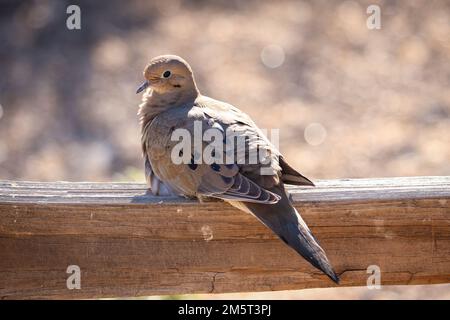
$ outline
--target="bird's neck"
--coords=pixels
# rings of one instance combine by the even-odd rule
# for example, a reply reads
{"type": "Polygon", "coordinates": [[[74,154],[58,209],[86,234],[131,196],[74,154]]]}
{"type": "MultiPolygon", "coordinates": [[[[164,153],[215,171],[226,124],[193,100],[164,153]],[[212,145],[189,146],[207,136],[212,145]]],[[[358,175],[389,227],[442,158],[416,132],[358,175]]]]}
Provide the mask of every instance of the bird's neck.
{"type": "Polygon", "coordinates": [[[194,103],[195,99],[200,95],[196,87],[193,87],[192,90],[184,90],[176,91],[168,93],[160,93],[150,89],[145,93],[143,97],[143,102],[139,106],[138,115],[142,130],[159,114],[169,109],[174,107],[183,106],[190,103],[194,103]]]}

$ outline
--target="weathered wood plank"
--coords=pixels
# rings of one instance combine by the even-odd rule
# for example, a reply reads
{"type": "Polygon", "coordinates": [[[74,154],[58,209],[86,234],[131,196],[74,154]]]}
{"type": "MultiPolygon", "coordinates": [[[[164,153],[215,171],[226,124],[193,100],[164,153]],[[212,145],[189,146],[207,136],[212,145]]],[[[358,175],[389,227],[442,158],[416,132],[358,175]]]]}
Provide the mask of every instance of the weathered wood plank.
{"type": "MultiPolygon", "coordinates": [[[[145,185],[133,183],[78,183],[60,182],[52,183],[0,181],[0,298],[81,298],[212,292],[261,291],[333,286],[332,282],[301,259],[294,251],[287,247],[253,217],[221,202],[207,202],[200,204],[195,201],[172,197],[158,198],[145,194],[145,185]],[[81,290],[67,290],[66,285],[66,269],[68,265],[78,265],[81,269],[81,290]]],[[[379,265],[382,284],[450,283],[450,177],[416,177],[411,178],[364,179],[318,181],[315,189],[290,188],[295,204],[325,249],[336,270],[341,276],[343,286],[366,285],[368,265],[379,265]]]]}

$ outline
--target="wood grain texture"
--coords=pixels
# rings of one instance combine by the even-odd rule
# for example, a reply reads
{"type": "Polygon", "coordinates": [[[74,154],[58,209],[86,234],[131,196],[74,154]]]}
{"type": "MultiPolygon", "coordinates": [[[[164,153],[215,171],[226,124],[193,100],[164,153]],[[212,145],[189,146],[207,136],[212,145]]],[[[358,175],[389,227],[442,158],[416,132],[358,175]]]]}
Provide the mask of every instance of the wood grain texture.
{"type": "MultiPolygon", "coordinates": [[[[53,183],[0,181],[0,298],[79,298],[116,297],[190,293],[263,291],[335,286],[328,278],[312,267],[276,237],[253,217],[222,202],[214,201],[201,203],[191,200],[170,197],[158,198],[147,195],[144,184],[126,183],[80,183],[58,182],[53,183]],[[68,290],[66,286],[68,265],[78,265],[81,269],[81,290],[68,290]]],[[[368,265],[378,265],[381,269],[381,285],[450,283],[450,177],[413,177],[405,178],[337,180],[317,181],[317,187],[312,189],[289,188],[296,206],[326,251],[337,272],[341,277],[341,286],[359,286],[366,285],[368,265]]]]}

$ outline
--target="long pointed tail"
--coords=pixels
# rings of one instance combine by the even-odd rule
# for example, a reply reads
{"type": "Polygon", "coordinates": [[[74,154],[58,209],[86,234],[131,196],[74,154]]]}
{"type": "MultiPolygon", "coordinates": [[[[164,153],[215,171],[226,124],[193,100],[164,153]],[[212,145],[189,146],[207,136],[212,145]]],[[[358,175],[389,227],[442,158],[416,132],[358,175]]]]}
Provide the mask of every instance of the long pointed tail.
{"type": "Polygon", "coordinates": [[[240,202],[264,224],[277,234],[280,239],[281,239],[314,266],[326,274],[332,280],[336,283],[339,283],[339,278],[333,269],[325,253],[302,218],[297,211],[292,205],[283,189],[282,192],[276,192],[283,197],[278,203],[270,205],[266,204],[245,203],[240,202]]]}

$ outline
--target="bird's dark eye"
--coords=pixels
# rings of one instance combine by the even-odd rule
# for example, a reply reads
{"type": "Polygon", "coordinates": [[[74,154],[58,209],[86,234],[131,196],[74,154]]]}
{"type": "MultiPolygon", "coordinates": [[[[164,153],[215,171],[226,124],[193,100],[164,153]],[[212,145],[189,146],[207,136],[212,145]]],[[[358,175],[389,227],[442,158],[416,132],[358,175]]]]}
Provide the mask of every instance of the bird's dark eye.
{"type": "Polygon", "coordinates": [[[171,72],[170,71],[166,71],[163,73],[163,77],[165,78],[169,78],[171,74],[171,72]]]}

